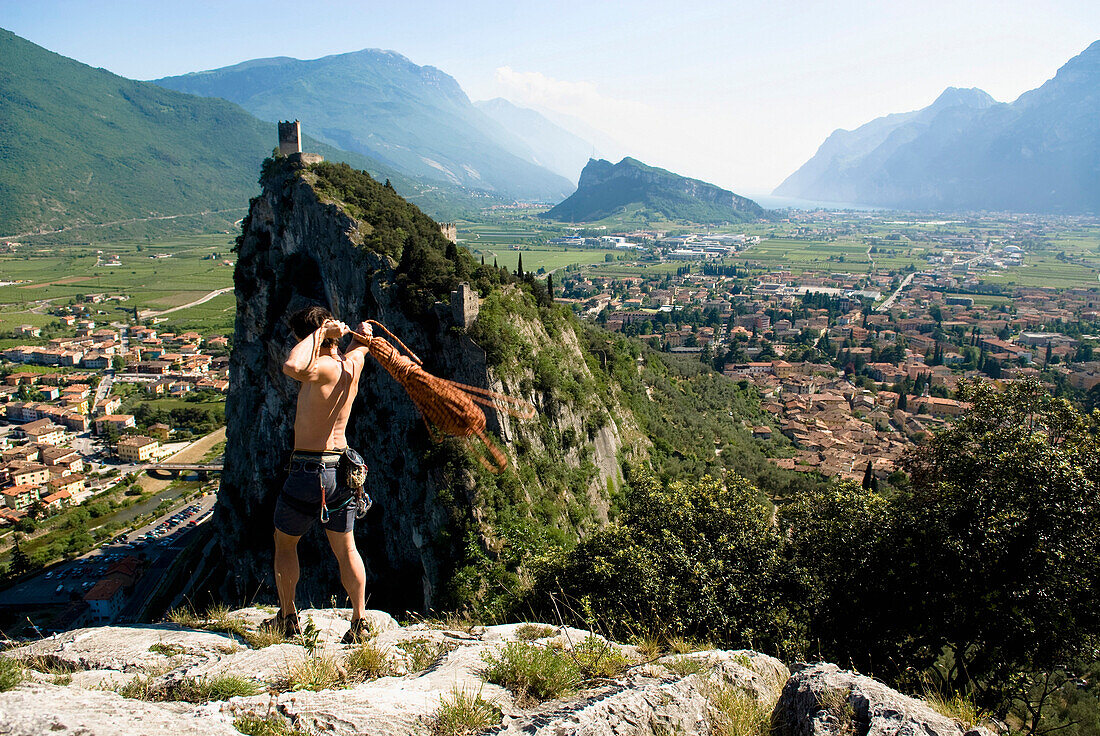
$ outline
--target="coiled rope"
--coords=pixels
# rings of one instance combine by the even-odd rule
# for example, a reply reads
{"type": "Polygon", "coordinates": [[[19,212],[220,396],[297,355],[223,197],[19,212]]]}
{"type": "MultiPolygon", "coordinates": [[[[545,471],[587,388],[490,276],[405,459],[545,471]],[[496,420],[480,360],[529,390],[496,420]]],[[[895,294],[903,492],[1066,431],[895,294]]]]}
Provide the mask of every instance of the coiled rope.
{"type": "Polygon", "coordinates": [[[486,389],[467,385],[434,376],[423,369],[421,359],[381,323],[373,320],[365,321],[382,331],[408,355],[404,355],[385,339],[377,336],[367,337],[354,331],[349,331],[353,337],[368,347],[370,353],[405,390],[420,412],[434,442],[441,442],[444,434],[462,439],[481,464],[493,473],[499,473],[507,467],[507,458],[486,433],[486,418],[484,412],[478,405],[491,407],[519,419],[532,419],[536,413],[535,407],[529,402],[486,389]],[[479,440],[487,453],[492,457],[493,463],[475,447],[474,438],[479,440]]]}

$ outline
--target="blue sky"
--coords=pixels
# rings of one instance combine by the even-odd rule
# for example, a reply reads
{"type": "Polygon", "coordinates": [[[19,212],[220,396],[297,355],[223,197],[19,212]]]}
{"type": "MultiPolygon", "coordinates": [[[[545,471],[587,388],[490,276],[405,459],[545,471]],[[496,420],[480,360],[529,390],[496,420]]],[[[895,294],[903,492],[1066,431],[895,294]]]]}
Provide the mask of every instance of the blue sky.
{"type": "Polygon", "coordinates": [[[837,128],[853,128],[877,116],[925,107],[947,86],[979,87],[1005,102],[1053,77],[1057,68],[1100,37],[1100,2],[1065,0],[1041,3],[1006,0],[796,2],[787,0],[676,2],[477,2],[269,1],[0,0],[0,25],[51,50],[128,77],[147,79],[218,67],[268,55],[310,58],[372,47],[396,50],[419,64],[432,64],[455,77],[473,100],[502,96],[516,103],[575,117],[613,137],[621,146],[605,144],[605,154],[626,155],[747,193],[768,191],[811,156],[827,135],[837,128]]]}

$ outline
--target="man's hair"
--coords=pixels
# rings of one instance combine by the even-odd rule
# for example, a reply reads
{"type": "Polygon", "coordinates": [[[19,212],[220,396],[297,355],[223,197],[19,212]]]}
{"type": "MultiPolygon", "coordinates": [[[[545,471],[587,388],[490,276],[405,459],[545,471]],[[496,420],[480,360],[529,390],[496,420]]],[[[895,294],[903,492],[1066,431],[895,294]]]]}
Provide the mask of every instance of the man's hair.
{"type": "Polygon", "coordinates": [[[312,305],[296,312],[288,318],[289,325],[298,340],[303,340],[322,325],[327,320],[333,319],[333,315],[326,308],[319,305],[312,305]]]}

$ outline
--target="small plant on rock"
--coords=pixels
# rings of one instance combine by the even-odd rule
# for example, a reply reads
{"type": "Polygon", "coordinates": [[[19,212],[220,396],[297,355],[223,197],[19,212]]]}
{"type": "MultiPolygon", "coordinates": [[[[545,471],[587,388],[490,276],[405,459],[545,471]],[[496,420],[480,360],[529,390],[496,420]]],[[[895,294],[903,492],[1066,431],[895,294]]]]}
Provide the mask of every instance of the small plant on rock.
{"type": "Polygon", "coordinates": [[[178,644],[167,644],[158,642],[149,647],[149,651],[169,657],[182,654],[186,651],[184,647],[178,644]]]}
{"type": "Polygon", "coordinates": [[[348,674],[342,663],[332,656],[312,656],[290,667],[287,678],[290,690],[295,691],[305,690],[316,691],[339,688],[345,686],[348,674]]]}
{"type": "Polygon", "coordinates": [[[232,697],[257,695],[262,689],[260,684],[248,678],[236,675],[222,675],[213,677],[187,678],[167,688],[167,696],[163,699],[199,703],[227,700],[232,697]]]}
{"type": "Polygon", "coordinates": [[[19,661],[9,657],[0,656],[0,692],[11,690],[20,684],[24,679],[26,674],[23,666],[19,661]]]}
{"type": "Polygon", "coordinates": [[[501,709],[491,702],[483,698],[480,691],[474,694],[455,688],[448,697],[441,696],[439,709],[431,719],[431,732],[433,736],[461,736],[481,731],[500,722],[502,715],[501,709]]]}
{"type": "Polygon", "coordinates": [[[247,736],[309,736],[309,734],[290,725],[287,721],[276,715],[261,717],[253,715],[243,715],[234,719],[233,725],[236,730],[247,736]]]}
{"type": "Polygon", "coordinates": [[[696,657],[691,657],[680,656],[660,663],[672,672],[683,677],[704,672],[710,669],[710,664],[707,660],[696,657]]]}
{"type": "Polygon", "coordinates": [[[771,719],[774,702],[765,702],[757,700],[750,694],[735,686],[726,685],[709,689],[707,693],[711,736],[769,736],[771,719]]]}
{"type": "Polygon", "coordinates": [[[630,664],[629,660],[623,656],[615,645],[595,635],[589,635],[585,640],[575,646],[570,653],[577,665],[583,679],[587,681],[617,677],[623,673],[630,664]]]}
{"type": "Polygon", "coordinates": [[[516,637],[522,641],[532,641],[555,635],[559,631],[554,627],[541,624],[523,624],[516,628],[515,633],[516,637]]]}
{"type": "Polygon", "coordinates": [[[434,643],[427,639],[422,638],[403,641],[395,644],[408,655],[409,667],[409,672],[420,672],[428,669],[438,662],[443,656],[454,649],[455,645],[440,641],[434,643]]]}
{"type": "Polygon", "coordinates": [[[349,678],[360,680],[372,680],[396,674],[397,670],[395,664],[386,652],[378,646],[370,642],[364,642],[351,651],[345,658],[345,665],[349,678]]]}
{"type": "Polygon", "coordinates": [[[254,649],[259,649],[278,644],[286,643],[287,639],[283,632],[275,626],[273,622],[265,622],[258,627],[255,631],[246,632],[244,636],[250,647],[254,649]]]}

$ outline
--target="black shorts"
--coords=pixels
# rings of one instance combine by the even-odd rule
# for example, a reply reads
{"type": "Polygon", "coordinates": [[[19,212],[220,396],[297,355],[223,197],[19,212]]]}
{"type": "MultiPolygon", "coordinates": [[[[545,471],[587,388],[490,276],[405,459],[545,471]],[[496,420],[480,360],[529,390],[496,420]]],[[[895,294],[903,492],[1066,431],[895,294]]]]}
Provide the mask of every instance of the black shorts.
{"type": "Polygon", "coordinates": [[[328,509],[329,519],[321,525],[327,530],[339,533],[345,533],[353,530],[356,511],[356,504],[353,491],[349,488],[337,483],[337,468],[304,469],[293,462],[276,504],[274,514],[274,525],[277,530],[292,536],[303,536],[321,517],[322,483],[325,491],[325,504],[328,509]]]}

